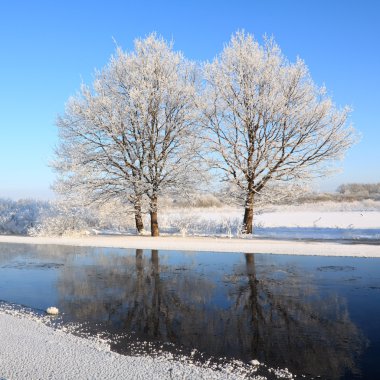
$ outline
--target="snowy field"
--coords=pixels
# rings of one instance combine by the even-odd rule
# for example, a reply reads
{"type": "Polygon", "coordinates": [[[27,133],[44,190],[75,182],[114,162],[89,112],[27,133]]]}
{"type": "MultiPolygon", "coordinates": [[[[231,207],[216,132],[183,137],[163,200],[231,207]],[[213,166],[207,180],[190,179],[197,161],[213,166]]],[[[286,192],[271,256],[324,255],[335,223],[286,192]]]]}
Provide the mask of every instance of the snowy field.
{"type": "MultiPolygon", "coordinates": [[[[380,240],[380,201],[366,200],[349,202],[325,202],[286,206],[287,205],[256,208],[254,218],[254,237],[278,239],[351,240],[380,240]]],[[[65,236],[116,234],[132,235],[136,234],[133,214],[116,205],[91,211],[80,210],[75,212],[58,210],[51,204],[29,200],[12,201],[0,199],[0,235],[65,236]]],[[[235,207],[205,207],[201,208],[189,207],[166,207],[162,206],[159,213],[159,223],[161,235],[168,236],[195,236],[240,238],[244,209],[235,207]]],[[[149,216],[145,214],[144,225],[149,229],[150,222],[149,216]]]]}
{"type": "MultiPolygon", "coordinates": [[[[240,234],[242,215],[242,209],[229,207],[219,208],[199,208],[163,209],[160,216],[161,237],[135,236],[134,230],[100,229],[89,229],[80,231],[76,234],[59,237],[42,236],[32,237],[9,235],[0,235],[0,242],[28,243],[33,244],[56,244],[81,246],[180,250],[259,253],[372,257],[380,257],[380,202],[370,201],[338,203],[332,202],[294,206],[280,206],[261,209],[255,216],[255,224],[254,235],[247,237],[240,234]]],[[[144,224],[149,225],[148,218],[144,224]]]]}
{"type": "MultiPolygon", "coordinates": [[[[366,202],[338,203],[331,202],[318,204],[308,204],[296,206],[285,206],[269,207],[258,211],[254,218],[254,236],[258,237],[292,239],[380,239],[380,202],[368,201],[366,202]]],[[[242,209],[226,207],[222,208],[196,209],[164,210],[160,219],[162,231],[167,233],[185,236],[214,236],[239,237],[243,212],[242,209]]]]}

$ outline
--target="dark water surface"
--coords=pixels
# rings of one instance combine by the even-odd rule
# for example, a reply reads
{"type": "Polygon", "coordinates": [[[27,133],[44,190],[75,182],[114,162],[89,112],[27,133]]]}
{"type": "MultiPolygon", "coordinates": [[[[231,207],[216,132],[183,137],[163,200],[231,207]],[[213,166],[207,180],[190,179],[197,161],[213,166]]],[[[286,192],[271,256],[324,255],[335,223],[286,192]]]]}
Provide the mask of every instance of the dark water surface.
{"type": "Polygon", "coordinates": [[[319,376],[323,379],[380,379],[380,259],[346,258],[278,255],[141,250],[68,247],[63,246],[0,244],[0,300],[27,306],[36,310],[43,310],[53,305],[60,309],[65,321],[87,322],[90,327],[114,333],[124,333],[127,337],[114,344],[114,349],[123,353],[129,353],[132,340],[145,340],[158,347],[162,345],[190,352],[195,348],[206,356],[236,358],[248,362],[254,358],[272,367],[288,368],[294,374],[304,374],[308,378],[319,376]]]}

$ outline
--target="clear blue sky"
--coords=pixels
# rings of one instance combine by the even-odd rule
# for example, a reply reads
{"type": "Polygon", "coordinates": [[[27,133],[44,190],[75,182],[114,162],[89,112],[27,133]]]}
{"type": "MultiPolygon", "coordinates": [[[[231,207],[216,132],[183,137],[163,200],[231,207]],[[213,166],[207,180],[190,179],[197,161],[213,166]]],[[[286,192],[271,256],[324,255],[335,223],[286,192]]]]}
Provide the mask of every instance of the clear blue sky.
{"type": "Polygon", "coordinates": [[[13,1],[0,2],[0,196],[45,198],[51,195],[49,188],[54,179],[54,174],[47,166],[57,142],[55,119],[63,110],[67,98],[78,90],[81,82],[91,83],[94,69],[104,66],[115,49],[113,38],[125,49],[131,49],[135,38],[144,36],[153,31],[175,41],[175,48],[184,52],[188,58],[198,60],[211,60],[222,48],[236,30],[244,29],[259,38],[264,34],[273,35],[288,58],[293,61],[297,55],[305,60],[317,84],[325,84],[339,106],[351,105],[354,110],[351,120],[362,136],[362,140],[349,153],[343,165],[343,173],[320,183],[320,188],[331,190],[341,183],[349,181],[380,182],[380,124],[378,114],[380,110],[380,1],[374,0],[309,0],[161,1],[62,1],[13,1]]]}

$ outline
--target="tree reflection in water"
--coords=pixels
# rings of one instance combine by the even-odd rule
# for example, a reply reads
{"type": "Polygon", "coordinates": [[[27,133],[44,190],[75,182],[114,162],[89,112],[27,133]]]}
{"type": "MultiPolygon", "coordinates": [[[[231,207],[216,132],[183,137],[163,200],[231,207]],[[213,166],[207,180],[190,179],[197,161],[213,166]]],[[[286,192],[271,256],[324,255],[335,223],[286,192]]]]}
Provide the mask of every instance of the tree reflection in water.
{"type": "Polygon", "coordinates": [[[79,321],[105,322],[115,330],[134,334],[139,338],[162,342],[169,342],[218,357],[224,356],[239,358],[245,361],[257,359],[271,366],[287,367],[294,372],[321,376],[326,378],[339,379],[345,372],[358,373],[355,363],[365,344],[364,338],[350,319],[344,299],[335,295],[325,296],[305,280],[305,274],[290,266],[279,272],[277,267],[265,264],[255,266],[255,254],[244,254],[244,264],[234,266],[234,272],[216,275],[211,269],[200,270],[196,262],[190,265],[160,263],[158,251],[152,250],[149,258],[140,250],[136,250],[136,257],[110,254],[97,256],[89,265],[67,265],[60,269],[58,285],[61,300],[60,307],[79,321]]]}
{"type": "Polygon", "coordinates": [[[236,327],[231,329],[237,332],[239,346],[245,356],[252,355],[264,361],[270,365],[277,365],[281,363],[298,373],[319,375],[323,378],[340,379],[346,372],[354,374],[358,374],[357,359],[365,345],[365,339],[349,317],[345,300],[334,294],[328,296],[320,294],[311,285],[305,286],[304,277],[300,275],[294,267],[287,268],[286,272],[282,271],[280,278],[276,278],[276,269],[270,266],[262,266],[259,271],[255,266],[255,256],[251,254],[245,254],[245,260],[247,281],[243,281],[239,284],[235,299],[234,310],[236,327]]]}

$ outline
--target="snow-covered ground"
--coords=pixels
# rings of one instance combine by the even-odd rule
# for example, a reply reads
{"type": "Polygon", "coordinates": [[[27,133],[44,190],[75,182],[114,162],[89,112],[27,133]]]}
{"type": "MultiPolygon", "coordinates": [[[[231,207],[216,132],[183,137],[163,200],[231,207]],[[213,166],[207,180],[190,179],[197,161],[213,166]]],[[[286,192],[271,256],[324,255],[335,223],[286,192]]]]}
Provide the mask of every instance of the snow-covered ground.
{"type": "MultiPolygon", "coordinates": [[[[173,360],[170,354],[161,354],[156,357],[144,356],[124,356],[111,351],[108,343],[99,338],[86,339],[69,333],[64,328],[54,328],[46,324],[46,318],[39,317],[30,313],[25,313],[3,306],[0,310],[0,379],[63,379],[67,380],[88,379],[195,379],[266,379],[253,374],[261,366],[258,361],[251,365],[227,364],[222,368],[218,369],[194,363],[191,359],[183,357],[182,360],[173,360]]],[[[294,378],[287,370],[266,369],[280,378],[294,378]]]]}
{"type": "Polygon", "coordinates": [[[380,202],[370,201],[338,203],[333,202],[295,206],[285,206],[271,207],[260,211],[255,217],[254,236],[244,237],[240,233],[243,210],[230,207],[218,208],[203,208],[163,209],[160,214],[161,238],[117,233],[113,230],[107,231],[96,230],[88,231],[88,236],[42,237],[0,236],[0,242],[8,242],[38,244],[58,244],[80,246],[183,250],[226,252],[267,253],[315,255],[380,257],[380,202]]]}
{"type": "Polygon", "coordinates": [[[118,248],[152,249],[165,250],[207,251],[214,252],[233,252],[256,253],[282,254],[305,255],[332,256],[373,257],[380,257],[380,245],[374,244],[344,244],[336,242],[320,242],[286,241],[265,239],[250,239],[203,237],[193,237],[163,236],[154,238],[147,236],[133,236],[114,235],[110,236],[99,236],[65,237],[56,238],[44,237],[0,236],[0,243],[42,244],[118,248]]]}
{"type": "MultiPolygon", "coordinates": [[[[254,235],[257,237],[289,239],[367,239],[378,240],[380,236],[380,201],[368,200],[346,202],[324,202],[293,205],[268,206],[255,209],[254,224],[255,224],[254,235]]],[[[65,211],[56,209],[52,204],[30,201],[13,201],[0,199],[0,235],[14,234],[19,235],[56,236],[63,235],[84,234],[121,233],[131,235],[135,234],[133,214],[116,205],[91,211],[87,210],[65,211]]],[[[159,213],[159,223],[162,234],[177,236],[191,236],[240,237],[244,209],[230,206],[226,204],[225,207],[210,207],[206,208],[184,207],[171,207],[163,205],[159,213]]],[[[150,226],[149,216],[145,214],[145,225],[150,226]]]]}
{"type": "MultiPolygon", "coordinates": [[[[380,202],[370,201],[345,203],[328,202],[317,204],[305,204],[297,206],[283,206],[269,207],[258,211],[254,218],[254,236],[270,238],[297,239],[380,239],[380,202]]],[[[217,236],[238,237],[242,221],[243,210],[238,208],[224,207],[225,208],[173,209],[162,210],[160,222],[163,233],[187,236],[217,236]]]]}

